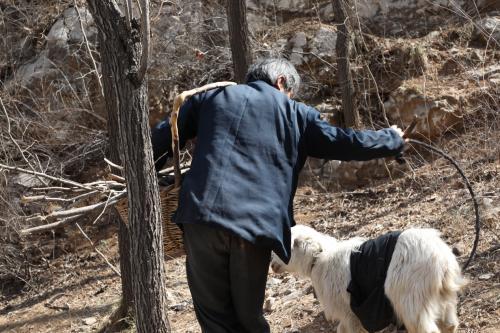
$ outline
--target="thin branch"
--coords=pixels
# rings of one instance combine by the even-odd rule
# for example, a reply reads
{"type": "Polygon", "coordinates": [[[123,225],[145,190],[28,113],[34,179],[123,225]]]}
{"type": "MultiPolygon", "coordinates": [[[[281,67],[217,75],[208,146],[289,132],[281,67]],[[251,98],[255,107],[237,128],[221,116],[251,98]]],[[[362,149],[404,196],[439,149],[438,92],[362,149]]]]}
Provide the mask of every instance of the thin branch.
{"type": "Polygon", "coordinates": [[[121,274],[120,273],[111,263],[102,252],[100,252],[92,241],[88,236],[83,230],[77,222],[76,225],[77,227],[81,233],[89,242],[93,248],[103,259],[111,269],[114,272],[120,277],[121,277],[121,274]]]}
{"type": "Polygon", "coordinates": [[[110,174],[110,177],[111,179],[116,181],[120,183],[124,183],[126,182],[125,178],[114,174],[110,174]]]}
{"type": "Polygon", "coordinates": [[[92,224],[98,223],[97,222],[101,217],[104,213],[108,207],[108,206],[110,203],[112,196],[111,198],[111,194],[110,194],[107,199],[103,208],[99,214],[94,220],[92,224]]]}
{"type": "MultiPolygon", "coordinates": [[[[3,102],[2,98],[0,98],[0,103],[2,107],[2,109],[6,117],[7,123],[7,132],[10,139],[17,148],[19,151],[22,157],[27,164],[35,173],[34,168],[24,154],[23,150],[22,149],[12,135],[11,130],[10,119],[7,111],[3,102]]],[[[45,185],[47,185],[42,179],[38,179],[45,185]]]]}
{"type": "Polygon", "coordinates": [[[74,6],[79,20],[80,26],[87,50],[90,58],[91,58],[93,65],[96,77],[100,88],[101,94],[104,98],[104,91],[103,87],[97,66],[96,62],[92,54],[87,37],[83,24],[79,9],[77,5],[76,0],[74,0],[74,6]]]}
{"type": "Polygon", "coordinates": [[[312,55],[326,65],[335,70],[337,69],[337,67],[324,59],[317,54],[313,52],[307,52],[292,50],[291,53],[301,54],[302,55],[312,55]]]}
{"type": "MultiPolygon", "coordinates": [[[[163,169],[158,172],[159,175],[167,175],[173,172],[174,170],[174,166],[163,169]]],[[[190,168],[190,164],[188,163],[182,163],[180,166],[181,170],[189,169],[190,168]]]]}
{"type": "Polygon", "coordinates": [[[32,191],[45,191],[45,192],[49,191],[53,191],[68,192],[68,191],[75,192],[80,192],[84,190],[85,189],[79,188],[74,188],[76,187],[71,188],[54,186],[52,187],[45,187],[35,188],[31,188],[32,191]]]}
{"type": "Polygon", "coordinates": [[[104,158],[104,160],[108,165],[121,171],[125,169],[123,167],[116,164],[109,160],[110,159],[104,158]]]}
{"type": "Polygon", "coordinates": [[[26,229],[20,231],[21,236],[22,235],[28,235],[34,233],[44,232],[50,230],[52,230],[70,223],[81,217],[83,215],[76,215],[61,220],[56,222],[26,229]]]}
{"type": "Polygon", "coordinates": [[[43,177],[54,181],[80,188],[88,190],[93,190],[92,188],[76,182],[69,180],[55,177],[42,173],[21,168],[5,165],[0,163],[0,169],[4,169],[11,170],[43,177]]]}
{"type": "Polygon", "coordinates": [[[76,216],[74,215],[79,215],[93,211],[111,205],[115,204],[118,200],[126,196],[126,191],[124,191],[109,199],[109,201],[99,203],[87,206],[69,209],[68,210],[56,211],[47,215],[37,215],[27,218],[26,222],[46,221],[51,219],[55,219],[76,216]]]}
{"type": "Polygon", "coordinates": [[[125,187],[125,184],[112,180],[106,180],[108,181],[102,180],[100,181],[96,181],[83,184],[86,186],[95,186],[100,187],[104,186],[107,189],[111,187],[118,187],[122,188],[125,187]]]}
{"type": "Polygon", "coordinates": [[[127,26],[130,30],[131,28],[131,20],[133,15],[132,12],[132,0],[125,0],[125,13],[127,26]]]}
{"type": "Polygon", "coordinates": [[[88,192],[74,197],[72,198],[63,198],[51,197],[43,195],[31,196],[22,196],[21,198],[21,202],[26,203],[38,201],[43,201],[62,202],[73,203],[84,198],[91,196],[100,192],[100,191],[95,190],[95,191],[88,192]]]}

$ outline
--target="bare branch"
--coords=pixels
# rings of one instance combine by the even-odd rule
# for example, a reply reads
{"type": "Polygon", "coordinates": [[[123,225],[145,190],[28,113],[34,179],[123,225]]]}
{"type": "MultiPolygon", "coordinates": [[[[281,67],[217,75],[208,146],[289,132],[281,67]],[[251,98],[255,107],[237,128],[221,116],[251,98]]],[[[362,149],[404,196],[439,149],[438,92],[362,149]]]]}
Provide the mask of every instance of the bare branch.
{"type": "Polygon", "coordinates": [[[51,197],[43,195],[31,196],[22,196],[21,198],[21,202],[26,203],[34,202],[39,201],[46,201],[59,202],[74,203],[77,201],[95,194],[99,193],[101,192],[96,190],[94,191],[88,192],[74,197],[72,198],[63,198],[51,197]]]}
{"type": "Polygon", "coordinates": [[[83,230],[77,222],[76,225],[77,227],[81,233],[89,242],[93,248],[103,259],[111,269],[114,272],[120,277],[121,277],[121,275],[119,271],[112,265],[103,253],[99,251],[95,245],[85,232],[83,230]]]}
{"type": "Polygon", "coordinates": [[[93,190],[93,188],[84,185],[73,181],[48,175],[43,173],[29,170],[21,168],[5,165],[0,163],[0,169],[4,169],[16,171],[28,174],[30,174],[42,177],[58,182],[76,187],[88,190],[93,190]]]}
{"type": "Polygon", "coordinates": [[[110,159],[104,158],[104,160],[108,165],[121,171],[125,169],[123,167],[116,164],[109,160],[110,159]]]}
{"type": "MultiPolygon", "coordinates": [[[[19,145],[12,135],[11,130],[10,119],[7,111],[3,102],[2,98],[0,98],[0,103],[2,107],[2,109],[6,117],[7,123],[7,132],[10,139],[14,144],[19,151],[22,157],[27,164],[33,171],[33,173],[35,169],[26,157],[23,150],[19,145]]],[[[46,184],[42,179],[39,179],[45,186],[46,184]]]]}
{"type": "Polygon", "coordinates": [[[131,28],[131,20],[133,16],[132,11],[132,0],[125,0],[125,13],[127,26],[130,30],[131,28]]]}
{"type": "MultiPolygon", "coordinates": [[[[115,204],[118,200],[126,196],[126,191],[124,191],[119,194],[110,198],[108,201],[100,203],[82,207],[74,208],[66,210],[56,211],[47,215],[37,215],[27,218],[27,222],[54,220],[61,218],[71,217],[73,216],[80,215],[105,207],[115,204]]],[[[23,231],[20,232],[23,233],[23,231]]]]}
{"type": "Polygon", "coordinates": [[[83,35],[87,51],[91,60],[92,61],[96,77],[100,88],[101,94],[104,98],[104,91],[99,72],[97,66],[96,62],[92,54],[87,37],[83,24],[79,9],[78,8],[76,0],[73,0],[74,4],[74,7],[76,11],[80,25],[81,30],[83,35]]]}
{"type": "Polygon", "coordinates": [[[110,174],[110,178],[120,183],[125,183],[125,178],[114,174],[110,174]]]}
{"type": "Polygon", "coordinates": [[[50,230],[63,226],[75,221],[77,219],[81,217],[83,215],[75,215],[77,216],[72,216],[53,223],[26,229],[20,231],[21,236],[22,235],[28,235],[34,233],[44,232],[50,230]]]}

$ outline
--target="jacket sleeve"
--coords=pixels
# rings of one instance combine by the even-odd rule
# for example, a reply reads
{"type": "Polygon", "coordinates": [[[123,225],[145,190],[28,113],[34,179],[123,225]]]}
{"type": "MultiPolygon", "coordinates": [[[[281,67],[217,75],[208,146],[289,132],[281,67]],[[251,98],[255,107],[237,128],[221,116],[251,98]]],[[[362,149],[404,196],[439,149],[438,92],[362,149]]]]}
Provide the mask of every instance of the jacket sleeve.
{"type": "Polygon", "coordinates": [[[384,157],[395,156],[401,152],[404,146],[404,142],[400,135],[393,129],[387,128],[375,131],[371,130],[364,130],[342,129],[331,125],[327,122],[321,119],[319,112],[312,108],[308,112],[305,134],[306,149],[309,156],[318,158],[339,160],[346,161],[354,160],[361,161],[384,157]]]}
{"type": "MultiPolygon", "coordinates": [[[[171,146],[172,140],[170,124],[170,116],[168,116],[153,128],[151,136],[154,162],[156,171],[159,171],[164,165],[169,157],[173,155],[171,146]]],[[[198,105],[197,96],[193,96],[184,103],[179,111],[179,115],[177,123],[179,131],[180,147],[182,149],[188,140],[196,137],[197,129],[197,125],[198,105]]]]}

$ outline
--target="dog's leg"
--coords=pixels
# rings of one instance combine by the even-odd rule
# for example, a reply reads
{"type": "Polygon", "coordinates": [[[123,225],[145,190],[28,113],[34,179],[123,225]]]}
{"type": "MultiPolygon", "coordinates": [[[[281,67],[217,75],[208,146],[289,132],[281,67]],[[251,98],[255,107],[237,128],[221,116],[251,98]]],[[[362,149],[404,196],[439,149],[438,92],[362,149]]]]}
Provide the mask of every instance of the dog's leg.
{"type": "Polygon", "coordinates": [[[436,319],[432,314],[427,311],[423,310],[419,317],[419,320],[417,332],[418,333],[440,333],[440,331],[436,323],[436,319]]]}
{"type": "Polygon", "coordinates": [[[440,329],[442,333],[455,333],[458,327],[459,322],[457,317],[456,304],[456,300],[445,303],[443,310],[443,314],[441,319],[438,323],[440,329]]]}
{"type": "Polygon", "coordinates": [[[367,332],[362,326],[358,318],[354,316],[350,316],[343,319],[341,321],[337,329],[337,333],[367,333],[367,332]]]}

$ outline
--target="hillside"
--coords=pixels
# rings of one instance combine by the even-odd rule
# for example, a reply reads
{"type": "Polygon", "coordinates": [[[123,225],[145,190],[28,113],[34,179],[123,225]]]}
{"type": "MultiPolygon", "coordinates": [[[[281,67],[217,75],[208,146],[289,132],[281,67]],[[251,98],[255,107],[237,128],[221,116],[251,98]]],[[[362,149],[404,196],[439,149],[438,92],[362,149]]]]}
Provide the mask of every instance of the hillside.
{"type": "MultiPolygon", "coordinates": [[[[416,115],[420,118],[413,137],[432,143],[453,157],[464,170],[476,194],[481,215],[481,236],[476,256],[465,273],[470,282],[459,299],[460,332],[500,332],[500,31],[500,3],[495,0],[459,1],[357,0],[352,68],[358,106],[364,129],[385,127],[385,118],[405,128],[416,115]]],[[[107,177],[105,158],[107,148],[106,115],[99,77],[100,65],[95,24],[83,1],[63,0],[8,0],[0,3],[3,51],[0,55],[0,164],[29,169],[84,183],[107,177]]],[[[120,280],[75,225],[21,237],[20,230],[36,225],[25,216],[61,210],[59,203],[26,203],[21,196],[40,194],[33,189],[51,185],[43,180],[0,167],[0,332],[97,332],[120,299],[120,280]]],[[[440,156],[415,146],[406,152],[407,164],[400,165],[392,160],[340,163],[308,160],[295,201],[295,220],[341,239],[357,236],[369,237],[414,225],[438,228],[462,265],[467,260],[474,240],[474,212],[469,193],[455,169],[440,156]]],[[[213,0],[155,1],[151,1],[152,53],[149,70],[149,100],[151,125],[169,114],[176,93],[211,82],[231,79],[231,63],[223,1],[213,0]]],[[[331,1],[297,1],[247,0],[248,14],[255,57],[284,55],[296,65],[304,82],[298,99],[317,108],[327,120],[336,123],[341,104],[339,87],[336,81],[335,44],[337,36],[331,1]]],[[[270,272],[266,294],[266,316],[275,332],[334,332],[335,324],[326,322],[308,280],[270,272]]],[[[185,276],[184,257],[167,262],[169,317],[174,332],[199,332],[185,276]]],[[[117,227],[105,212],[96,222],[97,213],[76,220],[96,247],[115,267],[119,267],[117,227]]]]}

